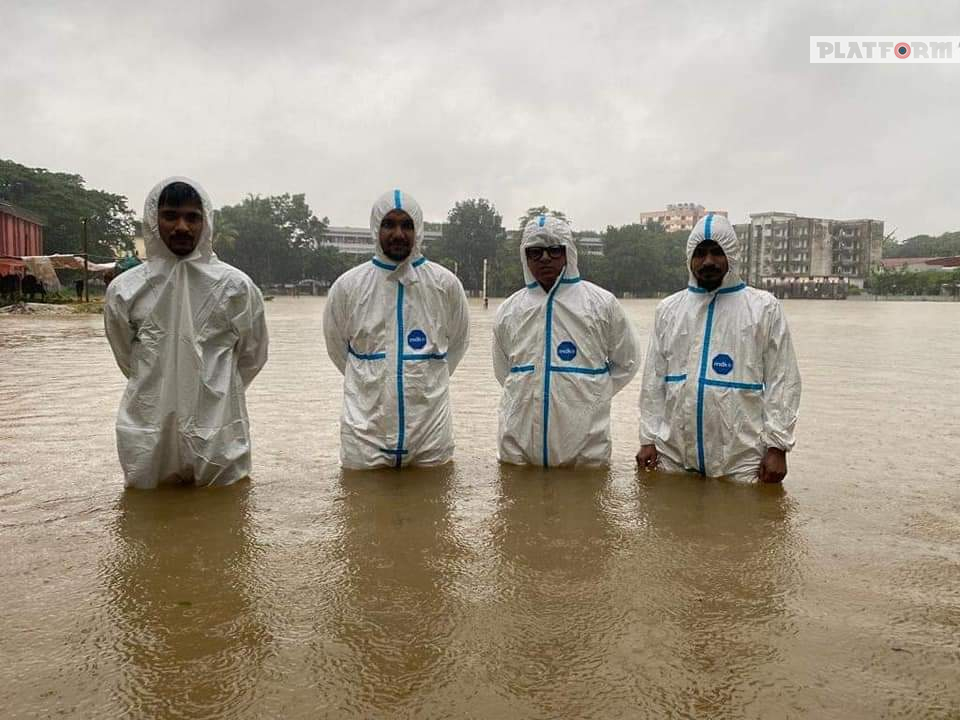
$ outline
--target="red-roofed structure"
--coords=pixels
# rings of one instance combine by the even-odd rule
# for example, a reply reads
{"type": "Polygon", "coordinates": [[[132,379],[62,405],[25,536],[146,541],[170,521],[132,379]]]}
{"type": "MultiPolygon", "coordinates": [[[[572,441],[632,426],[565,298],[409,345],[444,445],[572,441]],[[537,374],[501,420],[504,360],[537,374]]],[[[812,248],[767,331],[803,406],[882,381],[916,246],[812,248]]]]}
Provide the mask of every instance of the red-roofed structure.
{"type": "Polygon", "coordinates": [[[960,268],[960,256],[950,256],[946,257],[925,257],[903,258],[885,258],[881,260],[883,270],[888,271],[904,270],[910,272],[918,272],[936,270],[951,270],[960,268]]]}
{"type": "Polygon", "coordinates": [[[43,255],[43,220],[38,216],[0,200],[0,274],[23,274],[24,268],[23,263],[18,260],[19,257],[43,255]]]}

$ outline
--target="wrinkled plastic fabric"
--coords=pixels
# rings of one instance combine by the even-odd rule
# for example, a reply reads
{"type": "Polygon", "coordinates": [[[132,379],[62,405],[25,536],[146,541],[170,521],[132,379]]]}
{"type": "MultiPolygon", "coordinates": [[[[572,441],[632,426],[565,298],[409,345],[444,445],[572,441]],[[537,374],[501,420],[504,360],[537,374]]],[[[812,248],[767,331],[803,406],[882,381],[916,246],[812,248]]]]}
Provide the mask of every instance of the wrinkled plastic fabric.
{"type": "MultiPolygon", "coordinates": [[[[27,256],[22,258],[28,273],[33,275],[43,284],[45,291],[53,293],[61,291],[62,286],[56,273],[52,259],[48,256],[27,256]]],[[[78,267],[82,268],[82,260],[78,267]]]]}
{"type": "Polygon", "coordinates": [[[148,260],[118,276],[109,286],[104,307],[105,330],[118,365],[128,380],[119,409],[116,427],[118,452],[127,487],[151,488],[165,482],[191,481],[198,485],[229,485],[251,473],[251,441],[244,391],[267,361],[268,339],[261,292],[243,272],[219,260],[212,250],[213,207],[205,191],[191,179],[175,177],[160,182],[146,198],[143,225],[148,260]],[[175,181],[187,182],[201,194],[204,214],[204,229],[194,253],[182,259],[170,252],[158,234],[158,198],[164,187],[175,181]]]}
{"type": "Polygon", "coordinates": [[[729,270],[720,288],[710,293],[699,287],[691,271],[688,288],[666,298],[658,305],[646,357],[640,401],[640,444],[656,444],[661,468],[668,471],[690,471],[713,477],[726,476],[745,481],[757,479],[760,463],[767,448],[776,447],[789,452],[794,446],[801,393],[801,378],[790,334],[780,302],[767,292],[746,286],[740,278],[740,246],[734,230],[725,217],[712,215],[700,220],[688,238],[686,253],[688,270],[694,249],[706,238],[718,242],[728,258],[729,270]]]}
{"type": "Polygon", "coordinates": [[[498,413],[498,457],[503,463],[548,466],[605,465],[611,456],[610,411],[612,397],[630,382],[639,369],[639,354],[635,334],[613,294],[579,277],[576,246],[569,225],[556,217],[541,216],[532,220],[524,230],[519,253],[527,286],[512,295],[498,308],[493,335],[493,361],[496,378],[503,388],[498,413]],[[566,248],[566,267],[548,293],[534,279],[524,256],[527,247],[561,245],[566,248]]]}
{"type": "Polygon", "coordinates": [[[351,469],[438,465],[449,461],[455,451],[448,382],[468,349],[469,339],[469,315],[465,293],[457,276],[441,266],[430,262],[421,254],[423,234],[422,212],[415,199],[397,189],[381,196],[373,206],[369,225],[377,251],[373,259],[340,275],[328,292],[322,327],[329,357],[344,376],[340,458],[343,467],[351,469]],[[385,256],[379,246],[379,229],[384,216],[393,209],[405,210],[414,221],[416,237],[411,254],[399,264],[385,256]]]}

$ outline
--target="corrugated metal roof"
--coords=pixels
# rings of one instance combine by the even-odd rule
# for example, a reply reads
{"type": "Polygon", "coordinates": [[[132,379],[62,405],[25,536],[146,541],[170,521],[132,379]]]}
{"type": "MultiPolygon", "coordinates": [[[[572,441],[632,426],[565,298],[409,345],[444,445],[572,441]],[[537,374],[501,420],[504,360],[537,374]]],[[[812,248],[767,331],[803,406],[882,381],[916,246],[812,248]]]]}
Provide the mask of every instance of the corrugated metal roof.
{"type": "Polygon", "coordinates": [[[960,256],[950,256],[946,257],[921,257],[885,258],[880,261],[883,267],[889,269],[895,269],[900,267],[926,265],[931,266],[931,268],[946,267],[960,267],[960,256]]]}
{"type": "Polygon", "coordinates": [[[36,214],[18,207],[5,201],[0,200],[0,213],[7,214],[45,227],[46,223],[42,217],[36,214]]]}
{"type": "Polygon", "coordinates": [[[933,258],[928,260],[926,264],[942,267],[960,267],[960,256],[953,256],[949,257],[933,258]]]}

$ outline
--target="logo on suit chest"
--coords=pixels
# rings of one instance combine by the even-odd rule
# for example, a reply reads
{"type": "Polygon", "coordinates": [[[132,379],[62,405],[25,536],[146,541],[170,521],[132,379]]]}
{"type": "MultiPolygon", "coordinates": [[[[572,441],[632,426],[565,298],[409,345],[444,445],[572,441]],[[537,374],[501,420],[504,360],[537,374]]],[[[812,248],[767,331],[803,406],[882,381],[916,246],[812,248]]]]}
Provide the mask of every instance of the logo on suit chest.
{"type": "Polygon", "coordinates": [[[732,372],[734,365],[733,359],[728,354],[718,354],[713,358],[712,365],[714,372],[720,375],[726,375],[732,372]]]}
{"type": "Polygon", "coordinates": [[[560,359],[568,362],[573,360],[577,354],[577,347],[572,341],[563,341],[557,348],[557,354],[560,359]]]}
{"type": "Polygon", "coordinates": [[[407,342],[411,348],[418,350],[423,349],[427,343],[427,337],[423,331],[418,329],[415,329],[410,332],[407,337],[407,342]]]}

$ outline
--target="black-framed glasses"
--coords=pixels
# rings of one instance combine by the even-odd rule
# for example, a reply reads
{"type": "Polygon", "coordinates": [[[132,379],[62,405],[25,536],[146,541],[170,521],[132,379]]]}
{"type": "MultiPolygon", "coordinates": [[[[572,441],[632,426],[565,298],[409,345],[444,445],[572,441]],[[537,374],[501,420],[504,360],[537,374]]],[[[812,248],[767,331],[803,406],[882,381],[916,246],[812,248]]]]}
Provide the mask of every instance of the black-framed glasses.
{"type": "Polygon", "coordinates": [[[525,254],[528,260],[537,260],[541,259],[545,251],[550,258],[555,259],[565,256],[565,247],[557,245],[558,246],[542,247],[530,247],[525,249],[525,254]]]}

